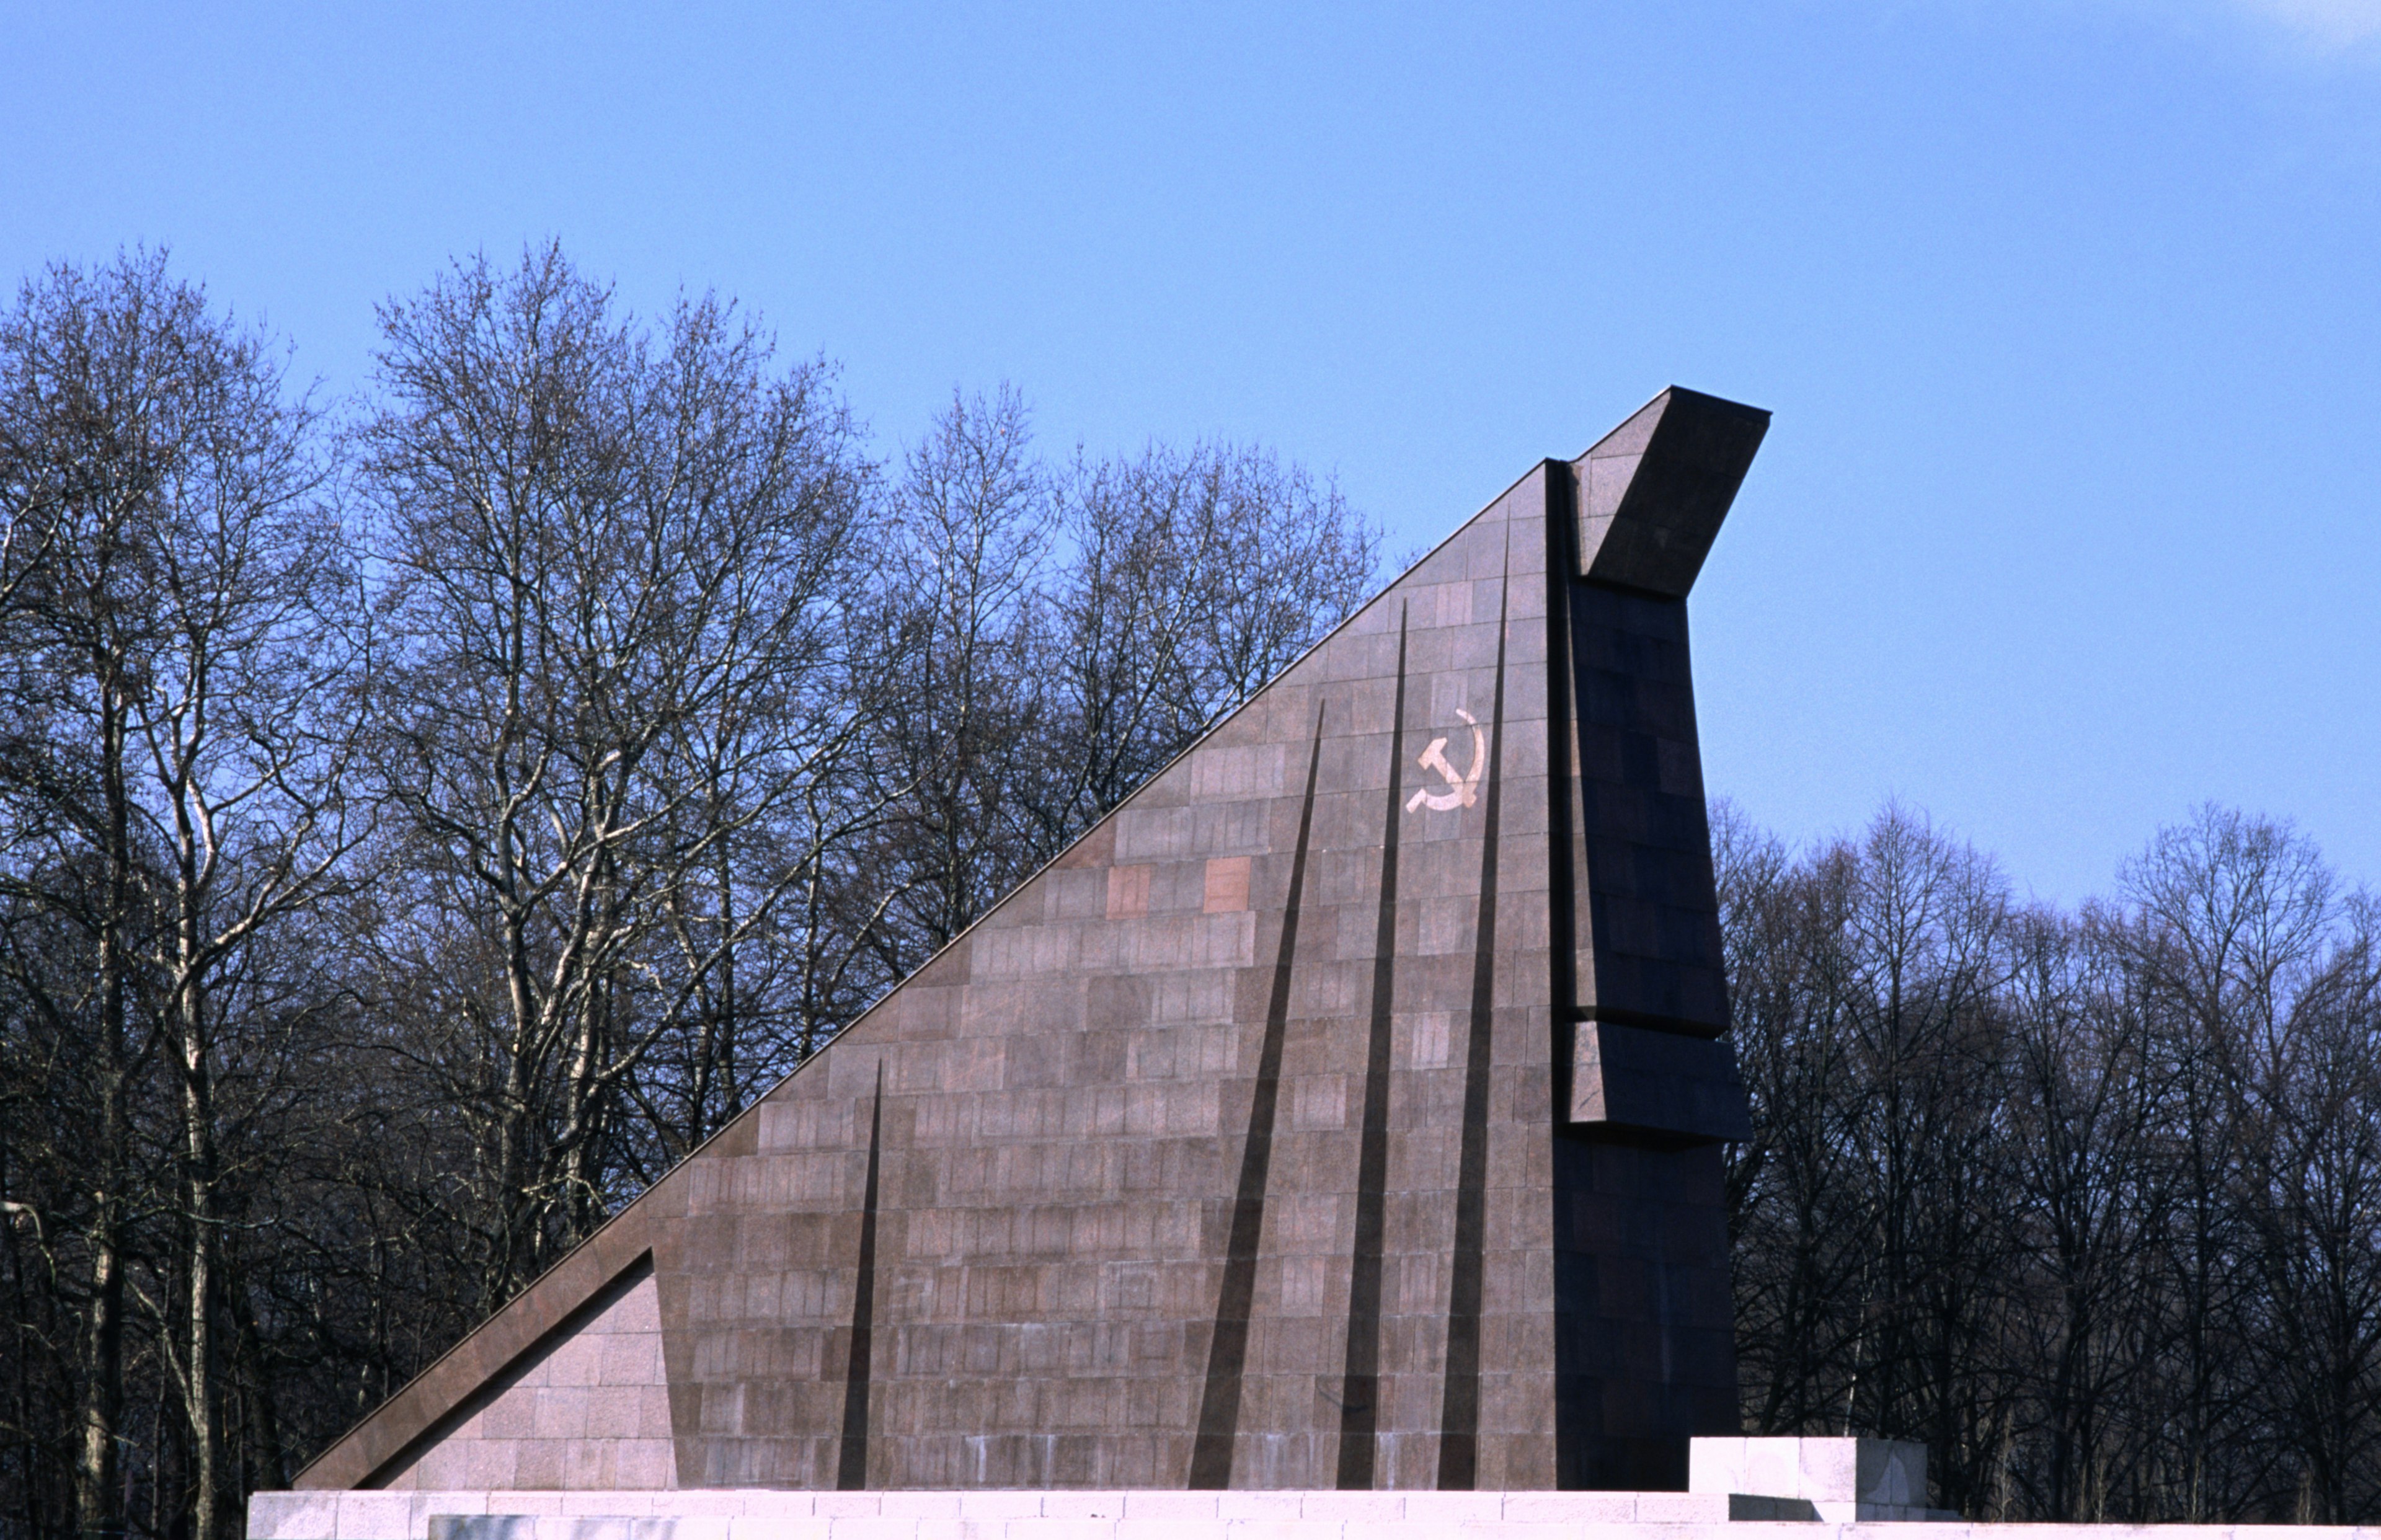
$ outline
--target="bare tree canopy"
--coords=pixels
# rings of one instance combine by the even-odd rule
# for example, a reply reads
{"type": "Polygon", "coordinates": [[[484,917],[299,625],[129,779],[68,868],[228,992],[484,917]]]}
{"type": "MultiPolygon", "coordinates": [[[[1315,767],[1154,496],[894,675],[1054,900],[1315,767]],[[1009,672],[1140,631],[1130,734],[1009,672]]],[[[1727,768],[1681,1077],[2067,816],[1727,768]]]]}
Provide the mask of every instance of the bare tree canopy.
{"type": "Polygon", "coordinates": [[[1989,862],[1895,807],[1861,837],[1794,856],[1723,807],[1715,818],[1740,1059],[1755,1101],[1758,1139],[1730,1152],[1746,1424],[1752,1432],[1877,1432],[1927,1442],[1942,1499],[1973,1517],[2075,1521],[2363,1520],[2381,1507],[2381,936],[2369,898],[2344,898],[2312,845],[2288,826],[2211,807],[2160,833],[2121,875],[2118,899],[2070,914],[2019,907],[1989,862]]]}
{"type": "Polygon", "coordinates": [[[1311,646],[1367,596],[1377,569],[1379,536],[1332,488],[1256,447],[1204,444],[1182,452],[1154,445],[1134,458],[1048,465],[1032,457],[1029,417],[1019,397],[1005,389],[992,397],[956,397],[908,455],[892,495],[897,575],[884,594],[887,629],[900,638],[904,686],[885,708],[883,775],[900,788],[870,871],[892,906],[883,942],[888,970],[906,973],[1311,646]]]}
{"type": "Polygon", "coordinates": [[[776,369],[768,339],[713,298],[688,301],[649,331],[548,247],[505,272],[480,259],[383,312],[382,402],[362,425],[360,481],[378,517],[396,644],[375,687],[380,798],[394,820],[375,943],[389,992],[460,1038],[411,1050],[438,1072],[437,1098],[470,1118],[482,1300],[504,1299],[709,1130],[749,1087],[737,1067],[787,1030],[785,991],[802,992],[781,951],[821,853],[856,816],[831,781],[869,719],[872,662],[855,665],[849,601],[865,579],[872,473],[822,366],[776,369]],[[681,1069],[685,1083],[645,1084],[641,1070],[681,1069]]]}
{"type": "Polygon", "coordinates": [[[0,680],[8,728],[0,784],[0,986],[8,992],[6,1097],[28,1122],[8,1131],[9,1185],[43,1167],[50,1201],[19,1207],[50,1292],[15,1315],[25,1363],[74,1385],[72,1415],[40,1430],[74,1426],[72,1523],[88,1532],[122,1526],[128,1351],[135,1314],[174,1394],[150,1415],[187,1449],[195,1540],[215,1534],[223,1427],[216,1383],[225,1240],[251,1155],[250,1120],[276,1100],[315,1001],[284,943],[342,883],[356,837],[348,785],[357,745],[353,693],[369,652],[352,563],[326,503],[314,413],[288,394],[267,343],[210,312],[200,292],[171,278],[162,255],[133,254],[97,271],[60,267],[25,287],[0,327],[0,485],[14,569],[0,618],[0,680]]]}

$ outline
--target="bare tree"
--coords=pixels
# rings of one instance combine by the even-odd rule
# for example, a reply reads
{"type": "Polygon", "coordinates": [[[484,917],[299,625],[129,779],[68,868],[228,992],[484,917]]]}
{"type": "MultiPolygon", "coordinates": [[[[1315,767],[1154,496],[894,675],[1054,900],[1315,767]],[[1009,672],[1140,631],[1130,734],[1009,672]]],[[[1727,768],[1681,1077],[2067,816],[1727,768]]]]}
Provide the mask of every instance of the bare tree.
{"type": "Polygon", "coordinates": [[[2099,1521],[2112,1512],[2111,1474],[2147,1349],[2139,1285],[2161,1192],[2153,1178],[2160,1092],[2147,1041],[2148,1022],[2099,915],[2076,920],[2036,910],[2017,919],[2009,999],[2011,1110],[2005,1170],[2016,1205],[2013,1226],[2032,1288],[2011,1321],[2015,1348],[2039,1366],[2033,1377],[2045,1462],[2027,1495],[2030,1511],[2059,1521],[2099,1521]]]}
{"type": "Polygon", "coordinates": [[[383,308],[382,406],[365,429],[367,484],[381,513],[403,646],[384,695],[385,796],[404,830],[387,858],[408,875],[407,908],[388,917],[387,947],[430,1020],[451,1020],[464,1039],[428,1046],[446,1094],[475,1110],[485,1298],[504,1298],[602,1217],[623,1192],[632,1079],[665,1035],[740,1007],[730,970],[746,939],[775,918],[807,867],[800,851],[736,872],[739,844],[799,802],[824,811],[802,838],[828,843],[855,813],[822,783],[837,773],[873,704],[841,689],[847,591],[858,582],[867,469],[821,366],[774,373],[769,339],[712,298],[685,302],[651,334],[548,246],[502,272],[483,259],[458,266],[419,298],[383,308]]]}
{"type": "Polygon", "coordinates": [[[2234,1484],[2215,1467],[2220,1436],[2249,1390],[2232,1325],[2247,1306],[2238,1294],[2247,1278],[2236,1263],[2249,1242],[2236,1189],[2246,1129],[2240,1116],[2249,1039],[2268,1037],[2284,1018],[2289,984],[2319,936],[2328,902],[2328,879],[2313,849],[2280,826],[2206,806],[2183,824],[2161,831],[2144,853],[2119,871],[2119,890],[2134,908],[2133,962],[2159,1022],[2157,1042],[2172,1088],[2169,1117],[2178,1169],[2164,1250],[2175,1284],[2173,1351],[2180,1357],[2175,1450],[2185,1497],[2180,1514],[2195,1522],[2219,1510],[2219,1489],[2234,1484]]]}
{"type": "Polygon", "coordinates": [[[904,636],[912,684],[885,733],[888,773],[910,788],[876,870],[904,874],[885,948],[896,973],[914,964],[1131,792],[1357,607],[1376,573],[1380,536],[1329,484],[1257,447],[1212,443],[1179,451],[1154,444],[1135,457],[1096,459],[1081,452],[1061,471],[1032,460],[1024,406],[1006,388],[991,398],[959,397],[910,457],[898,498],[909,570],[887,597],[904,636]]]}
{"type": "Polygon", "coordinates": [[[1752,1155],[1738,1157],[1739,1228],[1746,1244],[1776,1248],[1751,1298],[1760,1306],[1746,1354],[1762,1386],[1757,1425],[1923,1437],[1935,1449],[1945,1489],[1962,1501],[1995,1461],[2006,1411],[1973,1368],[2003,1305],[1994,1282],[2003,1240],[1985,1192],[1995,1155],[2000,1057],[1993,1004],[2006,968],[2007,893],[1991,862],[1899,807],[1887,807],[1860,839],[1816,851],[1795,881],[1722,811],[1722,866],[1732,923],[1758,917],[1757,942],[1731,944],[1736,967],[1759,966],[1735,991],[1751,1007],[1746,1058],[1761,1132],[1752,1155]]]}
{"type": "Polygon", "coordinates": [[[89,1350],[78,1503],[86,1529],[112,1524],[128,1266],[125,1211],[136,1058],[153,1042],[171,1052],[178,1153],[175,1329],[160,1337],[189,1432],[194,1540],[213,1540],[220,1483],[216,1324],[221,1308],[214,1074],[250,948],[265,932],[319,899],[348,844],[342,784],[354,740],[338,707],[355,672],[354,584],[336,525],[324,507],[312,411],[290,398],[264,341],[208,312],[202,294],[169,277],[162,254],[135,254],[96,271],[59,267],[25,290],[0,334],[9,507],[51,519],[51,536],[17,578],[19,608],[6,627],[23,725],[7,783],[14,829],[32,837],[30,863],[11,866],[10,899],[70,920],[89,940],[92,1000],[54,994],[55,972],[16,951],[15,981],[55,1022],[86,1020],[100,1128],[90,1224],[89,1350]]]}
{"type": "Polygon", "coordinates": [[[1753,1432],[1777,1433],[1839,1424],[1856,1323],[1843,1309],[1869,1258],[1866,1231],[1853,1222],[1861,1208],[1868,1174],[1847,1127],[1866,1087],[1844,1024],[1852,979],[1835,942],[1844,928],[1842,867],[1794,862],[1777,840],[1754,827],[1735,807],[1721,801],[1711,816],[1737,1059],[1754,1108],[1754,1138],[1727,1150],[1732,1234],[1738,1252],[1738,1336],[1746,1372],[1746,1422],[1753,1432]]]}
{"type": "Polygon", "coordinates": [[[2122,872],[2123,899],[2067,913],[2011,911],[1988,863],[1892,807],[1862,837],[1792,856],[1723,805],[1714,813],[1739,1058],[1754,1100],[1756,1139],[1730,1157],[1746,1419],[1759,1432],[1874,1430],[1927,1440],[1944,1499],[1978,1517],[2142,1521],[2183,1516],[2344,1521],[2381,1503],[2381,1071],[2371,900],[2340,898],[2317,851],[2286,825],[2214,808],[2164,831],[2122,872]]]}
{"type": "Polygon", "coordinates": [[[876,786],[895,809],[869,864],[880,887],[885,924],[865,924],[887,975],[898,977],[948,941],[1043,860],[1043,843],[1021,792],[1043,769],[1050,708],[1048,601],[1043,586],[1056,525],[1051,477],[1031,456],[1028,415],[1020,397],[1005,386],[991,397],[957,396],[907,458],[893,506],[897,555],[880,599],[878,628],[889,640],[904,680],[874,730],[876,786]]]}
{"type": "Polygon", "coordinates": [[[1049,836],[1061,843],[1109,808],[1305,651],[1367,596],[1378,561],[1378,534],[1349,510],[1336,488],[1258,448],[1216,444],[1178,451],[1154,445],[1131,459],[1076,463],[1064,489],[1061,516],[1072,554],[1055,583],[1054,606],[1063,669],[1052,727],[1061,772],[1046,781],[1049,836]]]}

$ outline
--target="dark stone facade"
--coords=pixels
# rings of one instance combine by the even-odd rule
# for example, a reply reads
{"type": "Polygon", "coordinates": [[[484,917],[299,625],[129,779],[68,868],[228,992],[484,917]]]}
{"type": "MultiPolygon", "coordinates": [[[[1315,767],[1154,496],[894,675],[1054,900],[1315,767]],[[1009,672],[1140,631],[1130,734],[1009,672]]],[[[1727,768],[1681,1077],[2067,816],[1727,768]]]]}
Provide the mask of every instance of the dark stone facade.
{"type": "Polygon", "coordinates": [[[1685,596],[1766,425],[1765,413],[1673,389],[1575,461],[1540,465],[738,1120],[301,1473],[299,1486],[604,1485],[701,1486],[1684,1487],[1687,1436],[1737,1431],[1730,1294],[1718,1143],[1744,1130],[1728,1023],[1687,649],[1685,596]]]}

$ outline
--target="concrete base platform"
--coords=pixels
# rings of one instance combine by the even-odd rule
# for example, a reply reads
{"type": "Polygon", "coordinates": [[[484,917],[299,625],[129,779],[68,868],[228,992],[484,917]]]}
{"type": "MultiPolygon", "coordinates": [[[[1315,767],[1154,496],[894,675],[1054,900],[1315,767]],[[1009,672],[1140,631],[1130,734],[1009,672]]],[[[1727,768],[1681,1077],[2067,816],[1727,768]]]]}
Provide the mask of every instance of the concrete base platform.
{"type": "Polygon", "coordinates": [[[2381,1529],[2265,1526],[2000,1525],[1971,1523],[1928,1507],[1924,1448],[1914,1444],[1863,1438],[1703,1438],[1691,1443],[1689,1492],[1165,1490],[997,1489],[821,1492],[766,1489],[628,1490],[346,1490],[256,1493],[250,1501],[248,1540],[1421,1540],[1440,1535],[1482,1540],[2381,1540],[2381,1529]]]}
{"type": "MultiPolygon", "coordinates": [[[[1588,1526],[1719,1527],[1730,1524],[1727,1495],[1665,1493],[971,1490],[809,1493],[768,1490],[653,1491],[649,1492],[438,1492],[265,1493],[251,1498],[249,1540],[1188,1540],[1191,1536],[1344,1540],[1359,1533],[1545,1535],[1588,1526]]],[[[1810,1540],[1815,1526],[1799,1523],[1793,1533],[1810,1540]]]]}
{"type": "Polygon", "coordinates": [[[403,1492],[263,1493],[250,1499],[249,1540],[1422,1540],[1430,1535],[1469,1540],[2381,1540],[2381,1528],[2256,1526],[1996,1525],[1959,1522],[1844,1522],[1731,1519],[1730,1495],[1687,1493],[1163,1491],[921,1491],[827,1493],[715,1490],[653,1492],[403,1492]]]}

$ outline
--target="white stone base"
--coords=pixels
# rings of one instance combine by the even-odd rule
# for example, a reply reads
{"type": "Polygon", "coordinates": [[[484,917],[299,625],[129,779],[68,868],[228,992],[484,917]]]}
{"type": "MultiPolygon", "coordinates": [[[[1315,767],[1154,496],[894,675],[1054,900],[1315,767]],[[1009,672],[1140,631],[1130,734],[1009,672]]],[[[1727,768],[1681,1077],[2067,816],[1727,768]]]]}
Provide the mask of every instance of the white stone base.
{"type": "Polygon", "coordinates": [[[262,1492],[250,1499],[249,1540],[1422,1540],[1437,1535],[1476,1540],[2381,1540],[2381,1529],[2253,1526],[1995,1525],[1957,1522],[1896,1522],[1888,1529],[1858,1522],[1730,1521],[1728,1495],[1663,1493],[899,1491],[836,1493],[714,1490],[637,1492],[262,1492]]]}
{"type": "Polygon", "coordinates": [[[1929,1507],[1925,1448],[1923,1444],[1874,1438],[1706,1437],[1690,1441],[1690,1492],[1732,1494],[1731,1516],[1738,1520],[1815,1521],[1838,1523],[1886,1522],[1959,1521],[1960,1514],[1929,1507]]]}
{"type": "Polygon", "coordinates": [[[1723,1438],[1692,1441],[1688,1493],[992,1490],[839,1492],[763,1490],[441,1490],[256,1493],[250,1501],[248,1540],[1418,1540],[1445,1535],[1469,1540],[2381,1540],[2381,1527],[1978,1524],[1928,1508],[1923,1447],[1876,1439],[1723,1438]]]}
{"type": "MultiPolygon", "coordinates": [[[[896,1535],[930,1540],[1155,1540],[1166,1537],[1278,1536],[1280,1540],[1341,1540],[1344,1531],[1537,1535],[1591,1526],[1725,1526],[1730,1522],[1727,1494],[1580,1492],[1098,1491],[1033,1490],[809,1492],[749,1489],[634,1492],[419,1491],[256,1494],[250,1500],[249,1540],[888,1540],[896,1535]]],[[[1813,1540],[1813,1527],[1802,1523],[1793,1533],[1813,1540]]]]}

